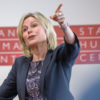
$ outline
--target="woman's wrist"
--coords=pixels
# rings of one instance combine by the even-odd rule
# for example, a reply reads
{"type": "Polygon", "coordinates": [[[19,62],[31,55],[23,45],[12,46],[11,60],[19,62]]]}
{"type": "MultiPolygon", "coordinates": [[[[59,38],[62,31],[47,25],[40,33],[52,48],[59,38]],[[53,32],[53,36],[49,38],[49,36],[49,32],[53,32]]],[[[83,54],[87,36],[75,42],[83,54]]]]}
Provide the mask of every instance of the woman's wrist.
{"type": "Polygon", "coordinates": [[[64,24],[66,23],[62,24],[61,27],[62,31],[63,30],[65,38],[67,42],[67,43],[72,44],[76,43],[75,42],[75,36],[70,27],[69,23],[64,24]]]}
{"type": "Polygon", "coordinates": [[[68,22],[66,23],[61,24],[61,28],[63,31],[67,31],[67,28],[70,26],[68,22]]]}

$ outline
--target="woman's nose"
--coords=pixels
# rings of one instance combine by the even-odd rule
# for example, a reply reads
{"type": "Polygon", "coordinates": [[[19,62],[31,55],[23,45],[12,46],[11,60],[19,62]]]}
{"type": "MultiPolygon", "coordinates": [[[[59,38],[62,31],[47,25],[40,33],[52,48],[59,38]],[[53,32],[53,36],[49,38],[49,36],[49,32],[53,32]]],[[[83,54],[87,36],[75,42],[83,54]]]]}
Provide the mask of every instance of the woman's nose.
{"type": "Polygon", "coordinates": [[[28,28],[28,32],[29,34],[32,33],[32,29],[30,28],[28,28]]]}

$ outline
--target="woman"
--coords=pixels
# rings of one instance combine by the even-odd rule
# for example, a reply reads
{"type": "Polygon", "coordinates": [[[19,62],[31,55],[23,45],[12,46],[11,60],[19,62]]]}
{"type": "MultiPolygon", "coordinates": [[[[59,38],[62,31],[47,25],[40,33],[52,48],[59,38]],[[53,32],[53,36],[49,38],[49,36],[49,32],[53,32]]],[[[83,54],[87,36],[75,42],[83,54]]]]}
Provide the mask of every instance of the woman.
{"type": "Polygon", "coordinates": [[[0,100],[11,100],[18,94],[20,100],[73,100],[73,96],[71,94],[69,90],[69,85],[71,74],[72,65],[73,65],[79,53],[80,49],[79,43],[77,37],[72,31],[69,26],[65,22],[65,18],[63,12],[60,10],[62,6],[62,4],[60,4],[55,12],[56,13],[52,16],[50,18],[59,23],[60,26],[64,33],[64,43],[57,47],[56,33],[55,32],[52,25],[49,20],[40,13],[36,12],[37,13],[28,13],[27,15],[23,16],[19,24],[18,29],[18,34],[24,55],[16,59],[14,64],[7,78],[3,83],[0,88],[0,100]]]}

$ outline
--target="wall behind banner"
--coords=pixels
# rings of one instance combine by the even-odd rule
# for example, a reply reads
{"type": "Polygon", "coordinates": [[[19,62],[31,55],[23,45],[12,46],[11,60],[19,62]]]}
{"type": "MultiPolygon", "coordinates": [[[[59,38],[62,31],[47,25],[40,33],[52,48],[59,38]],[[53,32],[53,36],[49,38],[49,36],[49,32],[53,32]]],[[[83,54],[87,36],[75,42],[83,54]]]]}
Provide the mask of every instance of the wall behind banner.
{"type": "MultiPolygon", "coordinates": [[[[62,10],[63,10],[66,17],[68,21],[71,25],[95,25],[99,24],[99,26],[100,28],[100,14],[99,12],[100,8],[99,3],[100,5],[100,0],[74,0],[76,1],[70,0],[31,0],[0,0],[0,27],[16,27],[22,15],[23,15],[28,12],[40,11],[48,17],[53,14],[58,5],[62,2],[63,4],[62,10]]],[[[100,77],[99,79],[100,73],[100,52],[99,50],[97,51],[98,55],[98,63],[88,64],[75,64],[72,71],[72,76],[70,86],[71,91],[75,97],[75,100],[100,100],[100,95],[99,97],[100,89],[100,77]]],[[[11,66],[5,65],[7,66],[2,66],[4,65],[0,66],[0,86],[6,77],[11,68],[11,66]]],[[[52,22],[54,25],[58,25],[57,23],[52,21],[52,22]]],[[[100,37],[96,40],[100,42],[100,37]]],[[[15,98],[15,100],[18,100],[18,98],[15,98]]],[[[100,36],[100,31],[99,33],[98,31],[99,35],[100,36]]],[[[92,57],[92,59],[96,59],[94,58],[92,57]]],[[[99,32],[99,28],[98,29],[99,32]]],[[[1,57],[1,53],[0,55],[1,57]]]]}

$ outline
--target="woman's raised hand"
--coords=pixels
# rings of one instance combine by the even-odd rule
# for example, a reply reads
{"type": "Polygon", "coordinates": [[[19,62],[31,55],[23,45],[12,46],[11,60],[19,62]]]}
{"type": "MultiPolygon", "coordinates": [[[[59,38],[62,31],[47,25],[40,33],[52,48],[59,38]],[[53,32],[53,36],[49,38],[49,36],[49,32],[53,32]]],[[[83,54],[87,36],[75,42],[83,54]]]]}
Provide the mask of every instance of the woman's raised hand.
{"type": "Polygon", "coordinates": [[[57,8],[54,14],[55,15],[50,16],[51,19],[57,22],[62,26],[65,22],[65,17],[62,11],[61,10],[62,4],[60,4],[57,8]]]}

